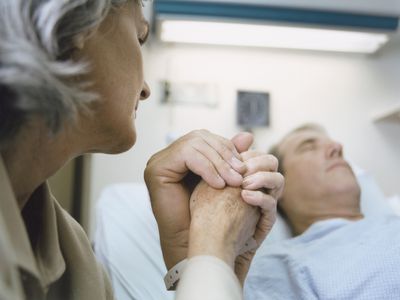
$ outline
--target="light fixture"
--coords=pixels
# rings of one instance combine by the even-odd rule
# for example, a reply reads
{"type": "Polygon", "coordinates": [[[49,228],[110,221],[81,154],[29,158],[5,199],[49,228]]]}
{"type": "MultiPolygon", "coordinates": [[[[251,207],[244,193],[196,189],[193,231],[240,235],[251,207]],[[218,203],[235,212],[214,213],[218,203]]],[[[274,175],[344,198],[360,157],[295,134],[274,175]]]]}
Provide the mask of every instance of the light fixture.
{"type": "Polygon", "coordinates": [[[374,53],[389,40],[389,34],[397,31],[399,20],[397,16],[374,15],[361,13],[337,11],[330,11],[250,4],[244,0],[237,3],[231,3],[227,1],[159,0],[155,2],[156,19],[161,23],[160,39],[167,42],[224,45],[284,48],[362,53],[374,53]]]}
{"type": "Polygon", "coordinates": [[[265,47],[329,51],[363,53],[372,53],[376,51],[388,41],[388,35],[384,33],[377,33],[357,31],[339,30],[317,28],[297,27],[293,27],[273,25],[263,25],[220,22],[181,20],[163,20],[161,27],[161,40],[166,42],[187,43],[219,45],[265,47]]]}

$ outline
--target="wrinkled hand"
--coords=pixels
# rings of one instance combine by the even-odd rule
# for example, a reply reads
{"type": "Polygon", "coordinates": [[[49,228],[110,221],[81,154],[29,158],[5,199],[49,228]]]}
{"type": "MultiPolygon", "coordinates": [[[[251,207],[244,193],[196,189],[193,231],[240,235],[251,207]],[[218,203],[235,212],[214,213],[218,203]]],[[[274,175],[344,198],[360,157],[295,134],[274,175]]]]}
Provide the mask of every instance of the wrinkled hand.
{"type": "Polygon", "coordinates": [[[186,183],[192,172],[202,178],[207,184],[216,189],[223,189],[226,185],[237,187],[241,186],[246,168],[238,152],[247,151],[253,140],[252,135],[244,133],[238,135],[230,141],[204,130],[197,130],[182,137],[165,149],[152,156],[147,165],[145,172],[145,181],[150,194],[153,212],[158,224],[161,245],[165,262],[168,270],[177,263],[187,257],[188,252],[190,217],[189,203],[191,191],[186,183]]]}
{"type": "MultiPolygon", "coordinates": [[[[277,172],[278,166],[278,161],[274,156],[255,151],[246,151],[241,154],[247,170],[244,176],[242,196],[243,200],[249,204],[261,208],[261,216],[256,227],[254,237],[259,247],[271,229],[276,219],[276,214],[277,202],[282,194],[284,186],[284,178],[281,174],[277,172]]],[[[237,256],[235,263],[235,272],[243,286],[243,284],[256,250],[255,249],[237,256]]]]}
{"type": "Polygon", "coordinates": [[[208,255],[215,256],[223,260],[233,268],[235,259],[245,244],[254,233],[260,217],[259,209],[244,202],[241,197],[241,188],[228,187],[218,190],[209,186],[206,182],[202,181],[196,187],[191,197],[190,207],[192,219],[191,218],[188,258],[198,255],[208,255]]]}

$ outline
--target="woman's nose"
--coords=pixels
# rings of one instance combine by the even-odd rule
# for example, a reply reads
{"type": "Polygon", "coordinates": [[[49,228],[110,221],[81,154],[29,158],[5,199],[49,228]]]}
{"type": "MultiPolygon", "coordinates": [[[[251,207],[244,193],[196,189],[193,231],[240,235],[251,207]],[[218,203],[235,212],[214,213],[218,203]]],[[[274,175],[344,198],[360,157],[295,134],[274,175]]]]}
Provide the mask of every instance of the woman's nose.
{"type": "Polygon", "coordinates": [[[148,82],[144,82],[143,88],[140,95],[140,100],[145,100],[150,97],[151,93],[151,91],[147,83],[148,82]]]}

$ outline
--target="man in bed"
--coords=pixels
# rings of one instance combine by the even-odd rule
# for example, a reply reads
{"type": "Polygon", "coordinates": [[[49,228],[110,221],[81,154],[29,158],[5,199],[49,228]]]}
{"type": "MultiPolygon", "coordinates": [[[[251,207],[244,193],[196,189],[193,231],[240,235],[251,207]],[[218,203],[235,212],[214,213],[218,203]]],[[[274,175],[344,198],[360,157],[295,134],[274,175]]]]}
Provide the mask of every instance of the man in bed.
{"type": "Polygon", "coordinates": [[[383,216],[379,218],[363,218],[360,208],[360,189],[353,171],[343,157],[343,149],[341,145],[330,138],[322,127],[315,125],[305,125],[294,130],[285,136],[271,151],[279,160],[280,171],[286,178],[285,188],[278,205],[281,216],[289,223],[294,238],[268,245],[261,254],[254,259],[245,286],[245,299],[253,300],[266,299],[400,299],[400,218],[393,216],[383,216]]]}

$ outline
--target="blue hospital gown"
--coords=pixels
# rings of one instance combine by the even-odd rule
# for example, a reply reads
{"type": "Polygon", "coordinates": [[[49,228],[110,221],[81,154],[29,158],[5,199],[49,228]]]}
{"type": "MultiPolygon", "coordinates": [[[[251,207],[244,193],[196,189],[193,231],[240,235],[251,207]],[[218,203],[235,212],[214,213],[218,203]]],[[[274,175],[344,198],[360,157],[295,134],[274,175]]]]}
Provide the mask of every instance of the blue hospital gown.
{"type": "Polygon", "coordinates": [[[266,245],[261,255],[256,255],[251,266],[245,285],[244,294],[246,300],[275,299],[303,299],[307,300],[318,299],[374,299],[379,300],[400,299],[400,216],[386,216],[378,218],[370,219],[366,218],[356,222],[342,219],[333,219],[316,223],[300,236],[270,245],[266,245]]]}

